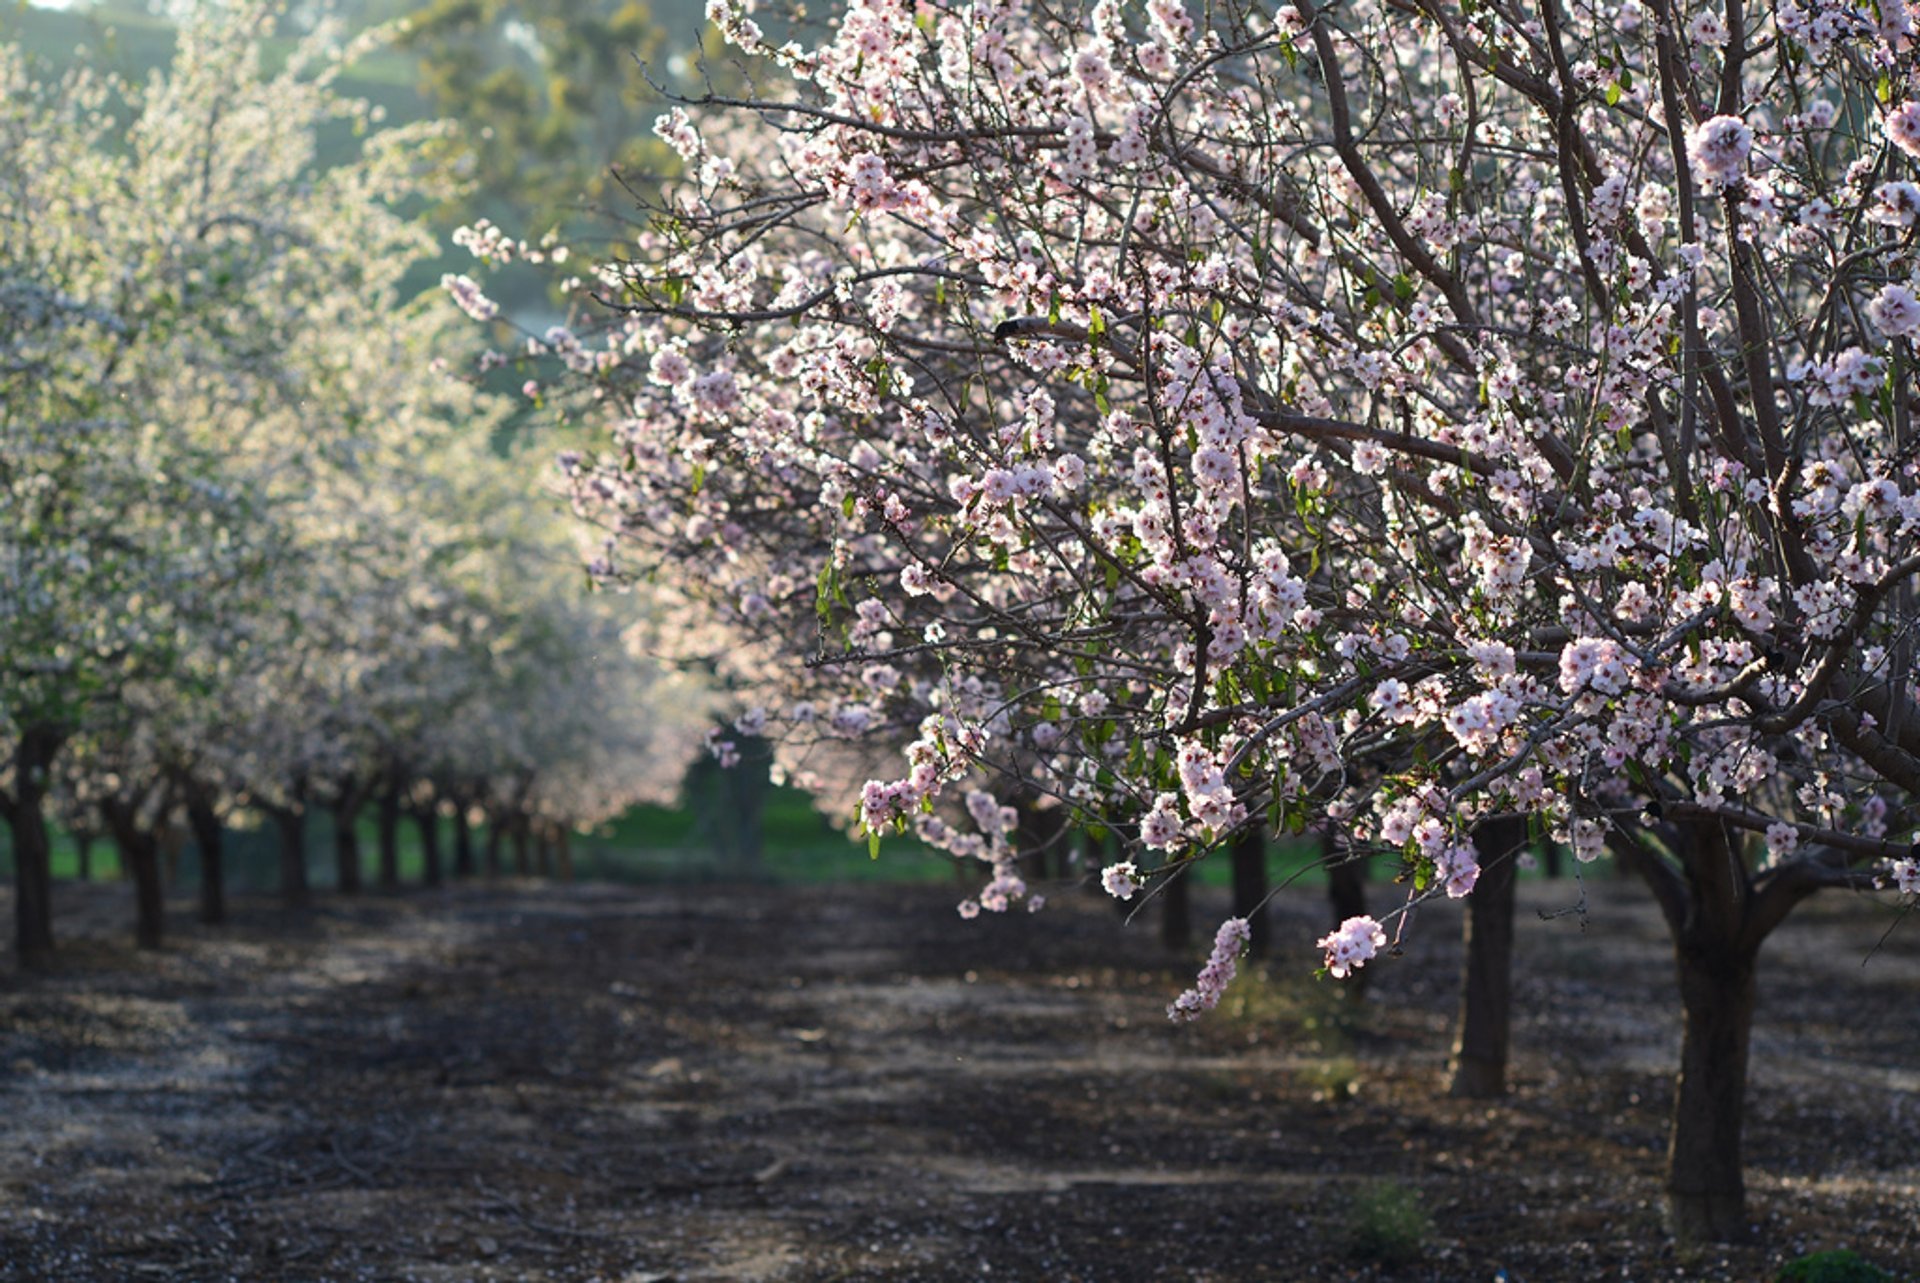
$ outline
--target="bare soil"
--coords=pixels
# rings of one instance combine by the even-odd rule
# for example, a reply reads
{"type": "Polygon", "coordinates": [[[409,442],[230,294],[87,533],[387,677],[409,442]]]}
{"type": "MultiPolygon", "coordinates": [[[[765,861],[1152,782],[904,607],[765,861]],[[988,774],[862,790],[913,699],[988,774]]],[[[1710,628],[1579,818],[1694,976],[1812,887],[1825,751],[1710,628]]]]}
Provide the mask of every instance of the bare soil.
{"type": "MultiPolygon", "coordinates": [[[[1814,901],[1768,945],[1746,1137],[1755,1245],[1682,1252],[1662,1233],[1657,1196],[1678,1031],[1664,931],[1634,887],[1566,881],[1522,887],[1514,1094],[1497,1104],[1453,1101],[1440,1093],[1457,969],[1457,910],[1423,909],[1401,958],[1382,961],[1362,1002],[1311,976],[1325,902],[1305,892],[1275,902],[1279,959],[1241,982],[1213,1019],[1177,1029],[1163,1015],[1197,962],[1162,951],[1150,926],[1064,887],[1044,913],[962,923],[941,887],[744,888],[509,885],[327,903],[305,916],[244,900],[225,929],[185,925],[158,955],[128,947],[129,889],[61,887],[63,953],[51,974],[24,975],[0,963],[0,1280],[975,1280],[1762,1280],[1804,1250],[1850,1246],[1901,1278],[1920,1278],[1920,921],[1906,922],[1874,953],[1894,914],[1868,899],[1814,901]],[[1382,1181],[1403,1189],[1433,1220],[1379,1210],[1382,1181]]],[[[1201,892],[1194,922],[1203,945],[1225,907],[1201,892]]]]}

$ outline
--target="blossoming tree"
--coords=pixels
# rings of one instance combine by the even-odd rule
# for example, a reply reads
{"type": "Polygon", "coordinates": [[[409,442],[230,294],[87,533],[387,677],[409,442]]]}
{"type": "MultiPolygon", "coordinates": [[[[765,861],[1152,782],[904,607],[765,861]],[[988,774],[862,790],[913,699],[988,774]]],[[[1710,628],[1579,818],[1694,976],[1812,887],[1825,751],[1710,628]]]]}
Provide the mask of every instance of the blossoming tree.
{"type": "Polygon", "coordinates": [[[220,916],[219,815],[244,810],[271,816],[282,837],[282,889],[295,903],[305,898],[307,812],[325,803],[342,815],[341,885],[358,884],[351,821],[375,776],[484,778],[511,742],[516,768],[549,777],[540,805],[553,822],[592,822],[658,778],[639,758],[678,761],[662,670],[625,648],[604,604],[578,601],[572,535],[556,496],[530,496],[527,469],[490,449],[500,402],[453,375],[477,344],[470,328],[432,299],[408,300],[401,286],[436,240],[408,211],[444,188],[433,154],[447,129],[438,123],[382,130],[372,109],[337,92],[340,71],[381,34],[347,45],[324,28],[267,59],[274,7],[239,3],[190,14],[169,68],[137,86],[75,65],[49,74],[0,43],[0,589],[0,811],[12,833],[19,952],[38,962],[53,948],[46,808],[50,785],[112,832],[136,878],[139,941],[159,945],[164,888],[157,844],[184,811],[201,845],[208,916],[220,916]],[[336,164],[320,163],[321,135],[343,125],[365,138],[336,164]],[[479,706],[488,714],[439,728],[435,718],[479,706]],[[565,679],[579,692],[570,705],[552,692],[565,679]],[[437,732],[471,736],[472,743],[434,744],[437,732]]]}
{"type": "MultiPolygon", "coordinates": [[[[1476,825],[1511,816],[1593,858],[1609,847],[1648,883],[1673,932],[1685,1023],[1667,1186],[1683,1234],[1733,1237],[1747,1229],[1739,1136],[1758,947],[1802,898],[1824,887],[1920,889],[1906,839],[1920,777],[1920,715],[1910,693],[1919,518],[1909,345],[1920,324],[1910,240],[1920,212],[1920,88],[1906,9],[1832,3],[1678,11],[1669,1],[1210,6],[1204,21],[1181,4],[853,3],[823,43],[770,45],[741,4],[717,0],[710,14],[733,43],[793,77],[792,93],[690,104],[660,122],[690,177],[642,234],[581,285],[614,317],[603,338],[567,332],[556,348],[611,426],[604,448],[569,462],[578,502],[607,532],[596,574],[677,573],[730,624],[781,650],[807,715],[906,745],[900,766],[865,786],[862,819],[1003,864],[1012,826],[986,789],[1016,779],[1095,817],[1130,813],[1148,876],[1172,875],[1264,812],[1275,822],[1322,818],[1405,863],[1410,901],[1473,891],[1476,825]]],[[[1407,926],[1404,912],[1351,919],[1321,942],[1334,977],[1368,964],[1407,926]]],[[[1212,1004],[1245,933],[1230,921],[1181,1016],[1212,1004]]],[[[1106,874],[1116,892],[1144,876],[1132,860],[1106,874]]]]}

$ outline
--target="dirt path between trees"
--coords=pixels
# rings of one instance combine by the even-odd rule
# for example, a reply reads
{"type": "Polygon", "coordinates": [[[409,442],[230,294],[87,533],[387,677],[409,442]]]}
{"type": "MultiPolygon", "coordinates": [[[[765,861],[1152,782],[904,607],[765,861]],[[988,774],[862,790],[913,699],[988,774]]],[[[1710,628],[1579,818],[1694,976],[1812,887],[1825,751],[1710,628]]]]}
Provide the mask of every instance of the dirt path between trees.
{"type": "MultiPolygon", "coordinates": [[[[1920,923],[1909,922],[1862,968],[1891,914],[1865,900],[1815,901],[1764,956],[1747,1152],[1762,1246],[1682,1255],[1659,1232],[1656,1196],[1677,1031],[1664,935],[1632,887],[1588,885],[1586,916],[1540,917],[1580,897],[1569,882],[1523,887],[1515,1095],[1492,1107],[1439,1097],[1457,959],[1455,911],[1424,911],[1406,956],[1382,966],[1364,1003],[1309,975],[1324,904],[1306,893],[1275,905],[1282,956],[1202,1025],[1173,1029],[1162,1012],[1194,970],[1098,902],[1064,890],[1043,914],[961,923],[940,888],[503,887],[328,904],[303,918],[245,902],[228,929],[186,928],[162,955],[124,947],[127,889],[64,887],[60,967],[44,977],[0,968],[0,1280],[960,1280],[1485,1280],[1762,1279],[1799,1251],[1849,1245],[1902,1277],[1920,1278],[1920,923]],[[1401,1229],[1412,1261],[1355,1254],[1356,1223],[1401,1229]],[[1380,1208],[1379,1182],[1395,1184],[1431,1214],[1432,1228],[1380,1208]]],[[[1225,908],[1202,893],[1195,924],[1204,939],[1225,908]]]]}

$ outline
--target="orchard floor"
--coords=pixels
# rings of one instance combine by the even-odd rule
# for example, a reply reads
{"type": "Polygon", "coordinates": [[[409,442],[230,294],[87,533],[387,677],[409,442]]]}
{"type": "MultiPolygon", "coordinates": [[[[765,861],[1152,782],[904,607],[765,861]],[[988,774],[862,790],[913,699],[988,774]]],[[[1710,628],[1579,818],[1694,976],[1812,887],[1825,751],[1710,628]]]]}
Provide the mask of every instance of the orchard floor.
{"type": "MultiPolygon", "coordinates": [[[[1325,902],[1305,892],[1276,901],[1277,961],[1201,1025],[1172,1028],[1162,1010],[1195,969],[1099,902],[1062,887],[1045,913],[962,923],[942,887],[748,888],[507,885],[323,903],[306,917],[247,901],[218,933],[182,923],[167,951],[140,955],[124,944],[125,887],[61,888],[63,948],[55,971],[30,977],[0,963],[0,1279],[76,1283],[94,1280],[1310,1280],[1763,1280],[1799,1251],[1849,1245],[1902,1278],[1920,1277],[1920,919],[1910,920],[1862,967],[1892,913],[1846,896],[1813,902],[1768,946],[1747,1145],[1758,1247],[1681,1253],[1660,1232],[1657,1194],[1677,1032],[1665,940],[1643,897],[1613,882],[1586,886],[1586,915],[1541,916],[1581,898],[1570,881],[1523,887],[1515,1094],[1491,1106],[1438,1095],[1454,992],[1458,911],[1423,909],[1404,957],[1383,963],[1359,1004],[1310,975],[1325,902]],[[1416,1195],[1433,1228],[1375,1212],[1419,1257],[1392,1264],[1356,1249],[1353,1230],[1383,1181],[1416,1195]]],[[[1203,944],[1224,907],[1203,893],[1194,920],[1203,944]]]]}

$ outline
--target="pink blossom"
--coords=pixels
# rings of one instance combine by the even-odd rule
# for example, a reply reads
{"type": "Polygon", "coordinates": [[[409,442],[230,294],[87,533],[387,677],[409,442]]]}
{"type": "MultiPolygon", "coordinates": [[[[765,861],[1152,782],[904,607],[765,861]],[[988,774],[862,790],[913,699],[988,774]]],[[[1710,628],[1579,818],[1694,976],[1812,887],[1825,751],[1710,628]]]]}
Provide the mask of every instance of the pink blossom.
{"type": "Polygon", "coordinates": [[[1720,115],[1702,122],[1690,131],[1687,138],[1687,150],[1695,178],[1704,183],[1728,184],[1738,181],[1744,174],[1753,143],[1753,131],[1737,116],[1720,115]]]}
{"type": "Polygon", "coordinates": [[[1137,867],[1132,861],[1110,864],[1102,871],[1102,889],[1113,898],[1129,901],[1141,886],[1137,867]]]}
{"type": "Polygon", "coordinates": [[[1906,285],[1890,284],[1882,288],[1867,308],[1869,317],[1882,332],[1890,337],[1902,337],[1920,329],[1920,299],[1906,285]]]}
{"type": "Polygon", "coordinates": [[[1168,1008],[1168,1018],[1175,1022],[1190,1021],[1215,1008],[1224,992],[1237,973],[1237,962],[1250,940],[1250,924],[1246,918],[1230,918],[1219,927],[1209,959],[1198,976],[1195,986],[1182,993],[1168,1008]]]}
{"type": "Polygon", "coordinates": [[[1356,916],[1345,919],[1337,929],[1319,940],[1316,946],[1325,951],[1325,965],[1329,973],[1337,979],[1344,978],[1374,957],[1387,942],[1386,933],[1372,916],[1356,916]]]}
{"type": "Polygon", "coordinates": [[[1891,143],[1911,156],[1920,157],[1920,101],[1909,100],[1888,113],[1883,123],[1886,136],[1891,143]]]}

